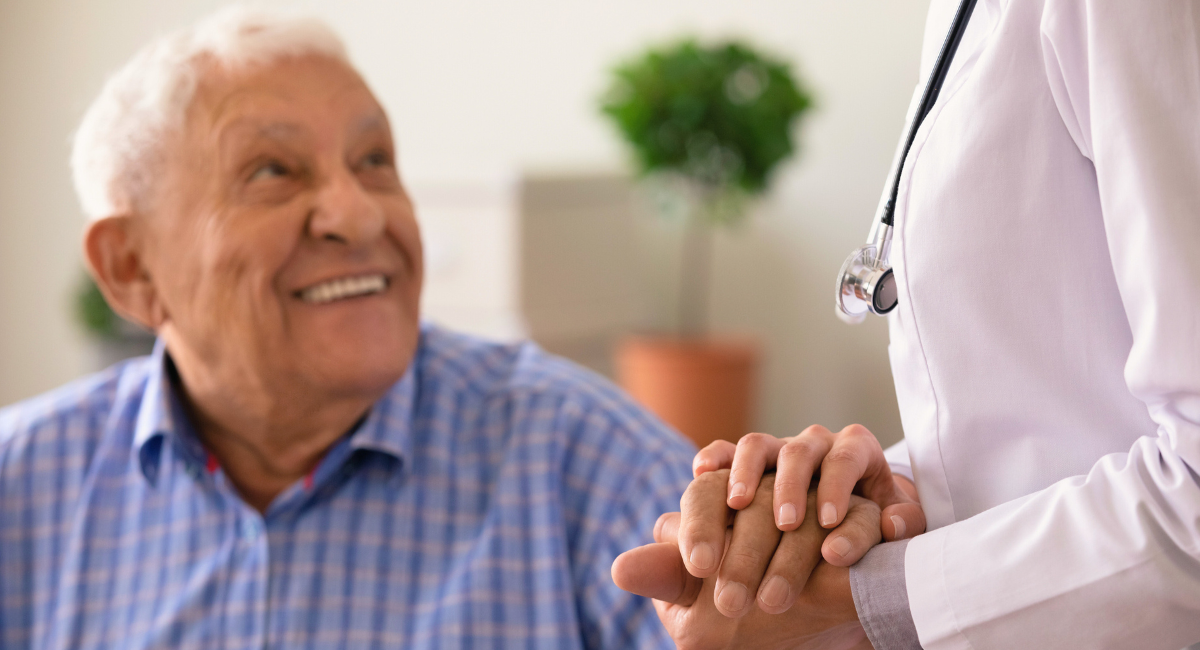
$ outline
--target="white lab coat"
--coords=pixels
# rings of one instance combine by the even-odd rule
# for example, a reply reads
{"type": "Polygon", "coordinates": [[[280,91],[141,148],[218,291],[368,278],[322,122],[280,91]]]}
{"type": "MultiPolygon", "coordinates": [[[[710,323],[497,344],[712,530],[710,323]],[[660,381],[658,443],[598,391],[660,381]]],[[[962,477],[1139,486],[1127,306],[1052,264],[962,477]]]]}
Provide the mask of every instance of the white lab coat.
{"type": "MultiPolygon", "coordinates": [[[[913,618],[925,649],[1176,648],[1200,641],[1200,0],[981,0],[936,106],[917,135],[899,189],[893,254],[900,304],[890,317],[890,353],[907,442],[888,451],[897,471],[914,474],[931,530],[907,546],[905,572],[913,618]]],[[[933,0],[924,49],[922,87],[959,1],[933,0]]]]}

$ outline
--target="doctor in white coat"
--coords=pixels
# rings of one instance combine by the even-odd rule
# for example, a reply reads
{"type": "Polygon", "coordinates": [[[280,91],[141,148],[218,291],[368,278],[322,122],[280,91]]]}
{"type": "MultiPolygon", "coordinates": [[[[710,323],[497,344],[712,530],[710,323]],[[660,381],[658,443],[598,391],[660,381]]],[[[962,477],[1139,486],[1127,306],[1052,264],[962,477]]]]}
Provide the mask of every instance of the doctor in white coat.
{"type": "MultiPolygon", "coordinates": [[[[897,283],[899,304],[889,315],[890,353],[905,439],[887,451],[884,470],[914,482],[929,530],[909,540],[877,546],[848,572],[855,615],[876,648],[976,649],[993,648],[1177,648],[1200,642],[1200,0],[979,0],[937,102],[916,134],[899,182],[891,258],[897,283]]],[[[707,636],[715,610],[681,617],[664,601],[659,614],[684,647],[734,647],[751,633],[746,626],[771,626],[780,644],[815,632],[787,615],[743,617],[739,634],[707,636]]],[[[812,443],[789,451],[789,439],[765,445],[759,437],[742,445],[707,449],[697,459],[697,467],[735,466],[729,484],[757,484],[764,464],[814,453],[812,443]]],[[[959,0],[933,0],[927,24],[921,78],[928,77],[959,0]]],[[[780,464],[776,483],[802,478],[823,460],[810,457],[807,463],[780,464]]],[[[832,502],[841,523],[851,487],[869,465],[865,462],[832,502]]],[[[784,504],[804,498],[774,490],[775,522],[784,504]]],[[[808,603],[831,602],[845,593],[805,594],[808,603]]],[[[680,560],[709,587],[716,571],[700,571],[680,560]]],[[[893,528],[884,510],[885,538],[905,537],[893,528]]],[[[638,567],[636,552],[613,575],[638,567]]],[[[682,559],[691,551],[680,532],[682,559]]]]}

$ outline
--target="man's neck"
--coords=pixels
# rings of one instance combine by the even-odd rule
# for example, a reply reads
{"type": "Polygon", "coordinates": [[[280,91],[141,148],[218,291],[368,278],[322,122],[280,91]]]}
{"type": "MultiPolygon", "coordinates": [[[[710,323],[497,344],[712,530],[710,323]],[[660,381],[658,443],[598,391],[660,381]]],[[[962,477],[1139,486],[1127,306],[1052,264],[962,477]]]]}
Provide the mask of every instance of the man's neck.
{"type": "MultiPolygon", "coordinates": [[[[170,372],[172,384],[199,439],[208,453],[212,455],[246,502],[260,512],[265,512],[276,497],[288,487],[312,472],[330,448],[364,418],[375,399],[365,397],[336,399],[300,398],[289,400],[288,404],[272,403],[255,404],[243,394],[236,395],[220,390],[194,390],[185,384],[178,372],[170,372]]],[[[208,388],[220,386],[213,381],[208,388]]]]}
{"type": "Polygon", "coordinates": [[[246,502],[260,512],[265,512],[276,497],[292,484],[313,472],[329,449],[349,431],[364,416],[361,412],[344,419],[345,425],[307,431],[272,429],[265,429],[250,433],[228,429],[215,422],[202,417],[196,418],[198,434],[207,451],[216,458],[222,469],[246,502]]]}

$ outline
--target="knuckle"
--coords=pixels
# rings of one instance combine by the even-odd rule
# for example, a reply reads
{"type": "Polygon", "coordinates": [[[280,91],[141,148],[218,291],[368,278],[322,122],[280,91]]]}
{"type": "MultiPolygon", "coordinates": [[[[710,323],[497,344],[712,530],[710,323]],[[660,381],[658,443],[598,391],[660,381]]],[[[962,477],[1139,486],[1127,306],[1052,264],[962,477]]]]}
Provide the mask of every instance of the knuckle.
{"type": "Polygon", "coordinates": [[[819,451],[816,445],[813,441],[802,438],[797,438],[788,443],[780,449],[779,455],[781,462],[785,459],[790,462],[810,461],[816,457],[819,451]]]}
{"type": "Polygon", "coordinates": [[[800,437],[809,436],[813,436],[822,437],[832,435],[828,429],[820,425],[812,425],[801,431],[800,437]]]}
{"type": "Polygon", "coordinates": [[[688,488],[689,492],[694,490],[701,491],[709,490],[716,486],[722,486],[727,483],[730,471],[727,469],[722,469],[706,473],[694,479],[688,488]]]}
{"type": "Polygon", "coordinates": [[[740,449],[764,447],[768,439],[773,437],[763,433],[753,432],[745,435],[738,440],[737,447],[740,449]]]}
{"type": "Polygon", "coordinates": [[[739,582],[747,582],[739,578],[750,573],[754,568],[764,564],[764,554],[751,548],[741,548],[734,546],[727,551],[723,564],[727,569],[721,573],[724,579],[734,579],[739,582]]]}
{"type": "Polygon", "coordinates": [[[857,437],[865,435],[871,435],[868,429],[863,425],[855,423],[846,427],[843,433],[849,436],[857,437]]]}
{"type": "Polygon", "coordinates": [[[823,461],[831,465],[848,464],[852,464],[857,463],[858,455],[854,449],[844,446],[840,447],[836,447],[829,452],[823,461]]]}
{"type": "Polygon", "coordinates": [[[880,506],[870,499],[855,495],[851,495],[849,505],[850,508],[858,508],[873,509],[876,511],[880,511],[880,506]]]}
{"type": "Polygon", "coordinates": [[[774,479],[773,484],[775,489],[786,489],[801,488],[807,492],[812,480],[812,470],[811,466],[797,464],[793,464],[782,469],[774,475],[774,479]]]}
{"type": "Polygon", "coordinates": [[[843,434],[844,438],[852,442],[869,446],[879,446],[878,440],[870,431],[861,425],[854,424],[847,427],[843,434]]]}
{"type": "Polygon", "coordinates": [[[783,490],[790,491],[803,488],[808,489],[809,482],[803,482],[794,477],[786,476],[780,476],[775,479],[772,491],[777,490],[783,490]]]}
{"type": "Polygon", "coordinates": [[[847,522],[868,531],[879,530],[882,512],[880,507],[872,501],[860,499],[855,496],[851,496],[850,507],[847,518],[847,522]]]}

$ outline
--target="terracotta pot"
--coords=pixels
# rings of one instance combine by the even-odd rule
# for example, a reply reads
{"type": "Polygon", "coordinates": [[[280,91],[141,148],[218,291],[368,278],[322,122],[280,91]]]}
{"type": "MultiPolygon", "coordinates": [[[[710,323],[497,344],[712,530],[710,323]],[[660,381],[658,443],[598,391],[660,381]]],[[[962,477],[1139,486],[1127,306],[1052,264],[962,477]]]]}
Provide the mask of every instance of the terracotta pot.
{"type": "Polygon", "coordinates": [[[758,359],[758,345],[746,339],[730,339],[636,336],[625,339],[618,348],[616,365],[619,382],[635,399],[701,447],[719,439],[735,441],[750,430],[758,359]]]}

